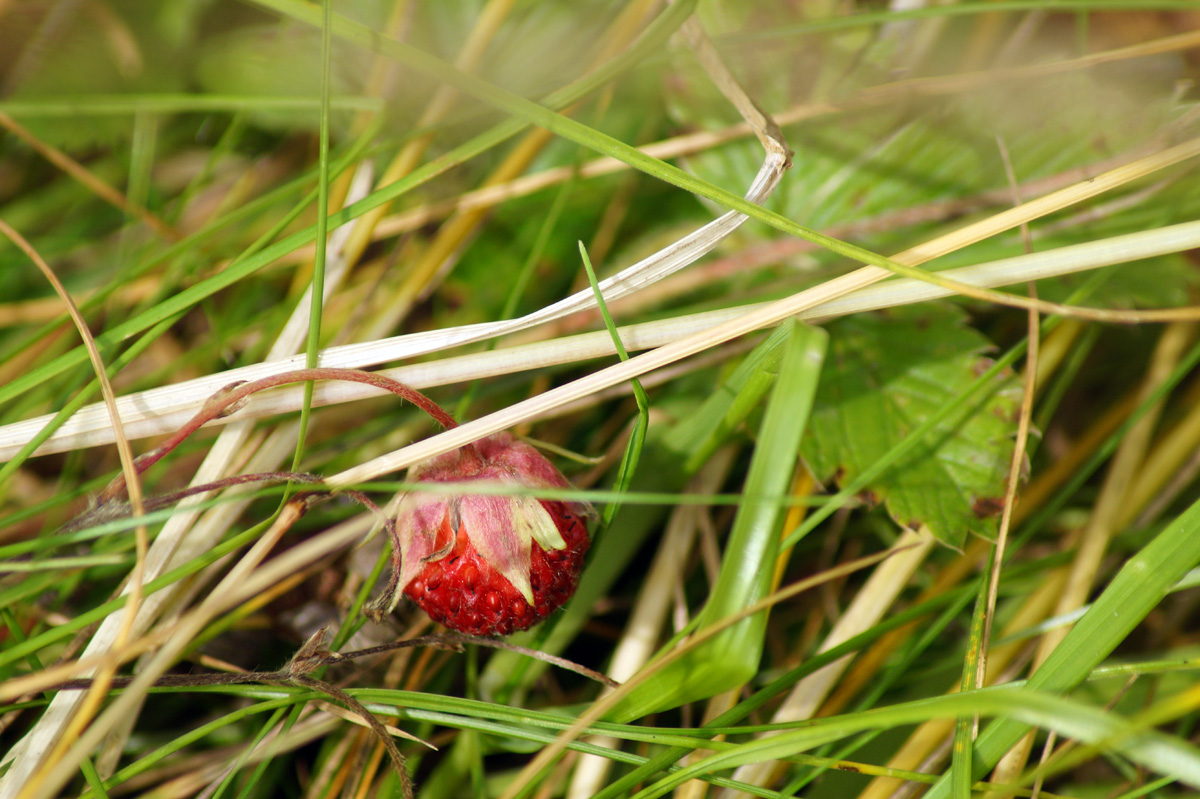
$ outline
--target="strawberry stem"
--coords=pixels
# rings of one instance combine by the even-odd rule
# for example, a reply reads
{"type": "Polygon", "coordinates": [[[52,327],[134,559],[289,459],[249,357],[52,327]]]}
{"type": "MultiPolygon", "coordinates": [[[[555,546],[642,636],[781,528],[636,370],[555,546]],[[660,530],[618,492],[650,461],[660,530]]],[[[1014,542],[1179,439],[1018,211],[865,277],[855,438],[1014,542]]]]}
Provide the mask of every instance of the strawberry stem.
{"type": "MultiPolygon", "coordinates": [[[[355,369],[320,367],[312,369],[295,370],[251,381],[231,384],[222,388],[206,401],[203,407],[160,446],[136,459],[135,467],[138,474],[143,473],[173,450],[203,425],[215,419],[231,415],[240,409],[252,394],[268,389],[299,382],[322,380],[343,380],[371,385],[394,394],[420,408],[445,429],[457,428],[457,422],[435,402],[415,389],[383,375],[355,369]]],[[[121,495],[125,489],[125,476],[119,475],[99,496],[101,506],[121,495]]]]}

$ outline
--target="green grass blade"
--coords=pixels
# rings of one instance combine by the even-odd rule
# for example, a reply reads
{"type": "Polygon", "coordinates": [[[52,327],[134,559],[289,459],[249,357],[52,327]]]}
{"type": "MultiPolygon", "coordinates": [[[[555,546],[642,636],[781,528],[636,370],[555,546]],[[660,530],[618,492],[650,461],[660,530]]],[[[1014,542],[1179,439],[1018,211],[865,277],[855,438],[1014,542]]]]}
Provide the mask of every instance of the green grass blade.
{"type": "MultiPolygon", "coordinates": [[[[951,773],[953,799],[970,799],[972,780],[972,747],[978,720],[973,715],[957,719],[953,743],[951,773]]],[[[980,579],[967,644],[967,650],[960,681],[960,692],[968,692],[979,688],[977,677],[977,667],[982,653],[984,621],[987,607],[988,579],[980,579]]],[[[991,562],[984,575],[991,575],[991,562]]],[[[993,547],[992,558],[997,554],[993,547]]]]}
{"type": "MultiPolygon", "coordinates": [[[[1033,724],[1057,730],[1061,735],[1094,744],[1121,740],[1123,754],[1143,766],[1175,774],[1191,784],[1200,784],[1200,750],[1183,739],[1144,730],[1112,713],[1074,701],[1032,690],[1027,685],[1022,688],[991,688],[964,694],[954,694],[856,714],[805,722],[797,729],[758,739],[712,755],[679,770],[634,794],[635,799],[655,799],[690,779],[737,766],[789,757],[822,744],[865,730],[882,729],[977,712],[984,715],[1004,716],[1021,720],[1012,722],[1026,727],[1033,724]]],[[[928,795],[948,796],[949,778],[944,778],[928,795]]]]}
{"type": "MultiPolygon", "coordinates": [[[[782,522],[782,506],[775,500],[787,494],[799,454],[800,438],[806,426],[827,345],[825,331],[789,321],[788,338],[781,358],[780,373],[766,410],[744,489],[746,497],[735,519],[718,580],[695,623],[701,628],[737,613],[770,592],[773,571],[779,552],[779,527],[782,522]]],[[[765,612],[738,623],[666,668],[614,707],[608,717],[624,721],[707,697],[745,683],[757,671],[767,616],[765,612]]]]}
{"type": "MultiPolygon", "coordinates": [[[[316,249],[310,291],[310,312],[305,351],[305,368],[314,370],[318,363],[324,295],[328,239],[329,186],[330,101],[332,77],[332,0],[326,0],[323,13],[321,45],[322,69],[317,192],[316,249]]],[[[304,383],[303,398],[292,470],[298,472],[303,458],[308,426],[310,420],[314,383],[310,381],[304,383]]]]}
{"type": "MultiPolygon", "coordinates": [[[[1199,500],[1127,562],[1105,590],[1028,682],[1028,688],[1050,692],[1065,692],[1082,682],[1101,661],[1111,653],[1158,604],[1181,578],[1200,561],[1200,504],[1199,500]]],[[[1004,754],[1030,728],[1027,722],[1014,718],[1003,718],[989,725],[976,742],[974,774],[979,777],[995,765],[1004,754]]],[[[949,779],[943,778],[928,794],[929,799],[944,799],[950,795],[949,779]]],[[[1183,775],[1168,769],[1167,774],[1183,775]]]]}
{"type": "MultiPolygon", "coordinates": [[[[280,713],[295,704],[304,702],[308,698],[316,698],[313,694],[308,692],[291,694],[277,698],[271,698],[245,706],[207,722],[179,735],[165,744],[126,766],[104,781],[104,787],[114,788],[135,777],[145,773],[182,750],[212,734],[220,732],[229,727],[234,727],[257,714],[274,712],[272,719],[276,724],[280,713]]],[[[85,792],[78,799],[90,799],[97,794],[85,792]]]]}
{"type": "MultiPolygon", "coordinates": [[[[294,704],[291,708],[281,707],[274,711],[268,719],[262,723],[258,731],[243,748],[229,768],[213,795],[213,799],[222,799],[225,795],[252,754],[280,724],[286,713],[290,720],[294,719],[300,704],[294,704]]],[[[270,759],[264,758],[257,766],[252,776],[248,779],[239,796],[246,796],[248,791],[256,784],[270,759]]]]}
{"type": "MultiPolygon", "coordinates": [[[[620,493],[629,489],[644,445],[649,421],[649,400],[639,379],[631,380],[633,392],[639,413],[618,469],[614,490],[620,493]]],[[[586,274],[597,301],[597,305],[620,360],[625,361],[629,359],[628,353],[621,340],[615,324],[609,312],[585,246],[579,241],[579,249],[586,274]]],[[[607,503],[601,516],[603,525],[608,526],[620,508],[620,501],[607,503]]]]}
{"type": "Polygon", "coordinates": [[[696,472],[760,404],[778,377],[781,348],[790,335],[786,326],[779,326],[761,342],[705,400],[699,409],[673,427],[665,436],[665,444],[683,460],[685,473],[692,474],[696,472]]]}
{"type": "Polygon", "coordinates": [[[108,799],[108,793],[104,790],[103,782],[94,764],[93,759],[89,757],[82,760],[80,767],[86,781],[95,796],[100,797],[100,799],[108,799]]]}

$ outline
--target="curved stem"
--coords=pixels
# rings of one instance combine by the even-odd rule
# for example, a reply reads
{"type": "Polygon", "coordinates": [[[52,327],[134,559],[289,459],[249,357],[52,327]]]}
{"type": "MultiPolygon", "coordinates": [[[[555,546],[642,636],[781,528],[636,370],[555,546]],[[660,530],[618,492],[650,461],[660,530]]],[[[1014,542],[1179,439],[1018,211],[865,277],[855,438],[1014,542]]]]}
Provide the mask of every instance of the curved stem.
{"type": "MultiPolygon", "coordinates": [[[[383,375],[356,369],[318,367],[290,371],[248,382],[234,383],[221,389],[206,401],[203,407],[160,446],[136,459],[135,464],[137,473],[141,474],[168,454],[199,428],[210,421],[235,413],[249,396],[260,391],[292,383],[320,380],[343,380],[371,385],[394,394],[418,407],[444,428],[450,429],[458,426],[457,422],[435,402],[415,389],[383,375]]],[[[124,491],[125,480],[123,475],[113,480],[100,496],[100,504],[112,501],[124,491]]]]}

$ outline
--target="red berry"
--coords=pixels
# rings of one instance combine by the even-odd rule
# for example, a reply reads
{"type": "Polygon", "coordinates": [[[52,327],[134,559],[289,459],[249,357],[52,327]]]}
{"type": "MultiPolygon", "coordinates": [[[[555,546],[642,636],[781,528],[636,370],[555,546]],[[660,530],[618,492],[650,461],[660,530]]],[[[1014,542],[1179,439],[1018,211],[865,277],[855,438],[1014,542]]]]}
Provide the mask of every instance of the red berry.
{"type": "Polygon", "coordinates": [[[402,500],[393,541],[394,587],[382,598],[377,610],[391,610],[403,591],[435,620],[460,632],[478,635],[507,635],[538,623],[573,596],[590,541],[580,516],[588,512],[587,506],[502,493],[470,493],[470,488],[566,488],[567,481],[540,452],[506,434],[499,434],[412,468],[409,475],[410,482],[462,484],[463,494],[410,493],[402,500]]]}
{"type": "MultiPolygon", "coordinates": [[[[536,545],[531,548],[530,577],[533,600],[532,604],[475,549],[464,524],[458,530],[453,547],[445,557],[429,561],[404,589],[404,593],[436,621],[452,629],[475,635],[507,635],[527,628],[541,621],[573,595],[590,541],[581,519],[557,502],[542,502],[543,506],[557,522],[566,546],[564,550],[545,550],[536,545]]],[[[448,512],[437,535],[440,540],[448,541],[453,534],[448,512]]]]}

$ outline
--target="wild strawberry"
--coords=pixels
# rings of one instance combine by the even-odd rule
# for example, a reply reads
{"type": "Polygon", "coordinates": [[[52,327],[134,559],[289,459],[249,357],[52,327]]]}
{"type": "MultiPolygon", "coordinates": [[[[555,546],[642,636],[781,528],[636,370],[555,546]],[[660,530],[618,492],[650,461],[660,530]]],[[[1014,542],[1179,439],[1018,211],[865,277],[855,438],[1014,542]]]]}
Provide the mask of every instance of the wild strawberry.
{"type": "Polygon", "coordinates": [[[463,483],[464,494],[409,493],[402,501],[393,533],[393,582],[374,610],[387,612],[393,609],[403,591],[435,620],[460,632],[478,635],[507,635],[540,622],[574,594],[590,539],[580,516],[588,511],[583,505],[513,495],[464,493],[472,488],[566,488],[568,483],[549,461],[532,447],[503,432],[411,468],[408,480],[418,483],[463,483]]]}

